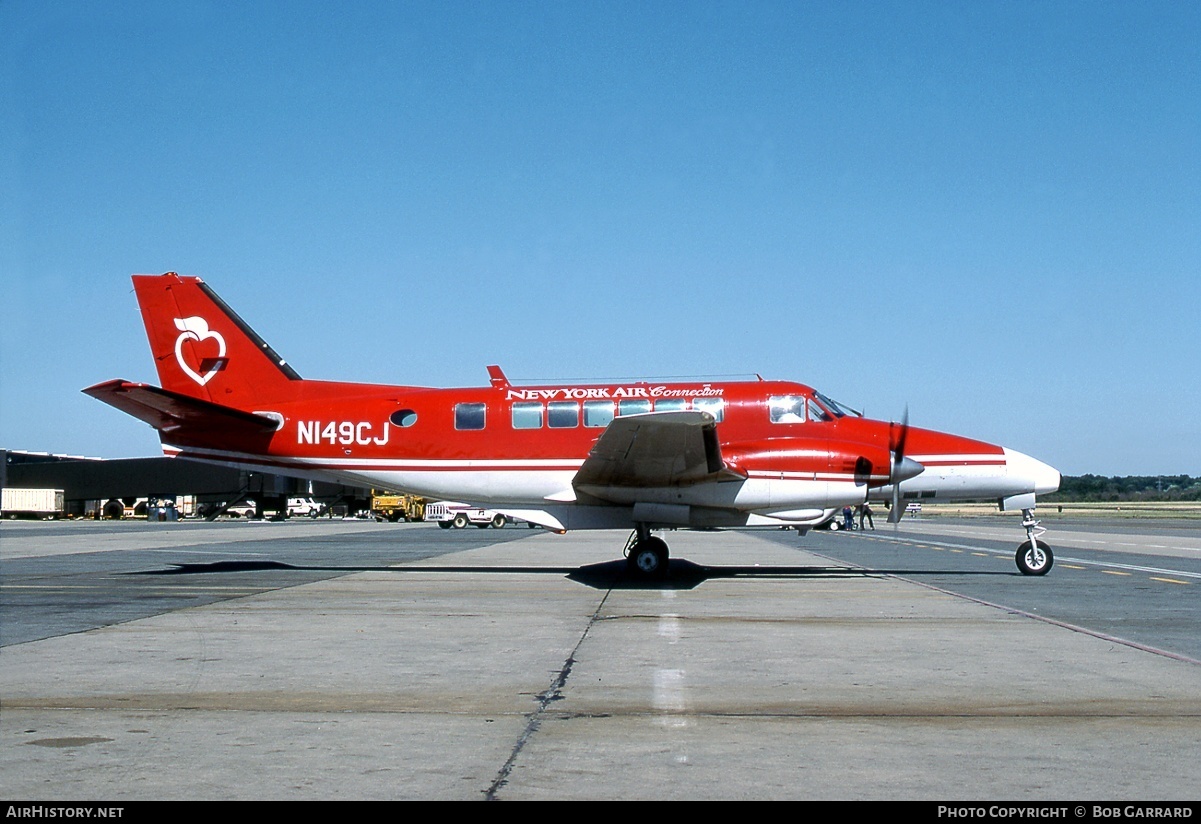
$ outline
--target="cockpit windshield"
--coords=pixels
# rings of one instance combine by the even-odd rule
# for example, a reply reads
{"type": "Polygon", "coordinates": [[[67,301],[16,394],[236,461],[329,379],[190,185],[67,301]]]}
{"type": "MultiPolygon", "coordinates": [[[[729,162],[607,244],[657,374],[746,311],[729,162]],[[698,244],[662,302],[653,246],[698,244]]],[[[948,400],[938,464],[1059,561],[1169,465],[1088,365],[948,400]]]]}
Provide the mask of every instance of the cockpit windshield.
{"type": "Polygon", "coordinates": [[[813,422],[825,422],[848,416],[862,417],[862,414],[815,391],[812,397],[801,395],[773,396],[767,399],[770,422],[779,424],[813,422]]]}
{"type": "Polygon", "coordinates": [[[863,417],[862,413],[829,398],[820,393],[815,391],[814,396],[826,409],[836,417],[840,418],[846,416],[863,417]]]}

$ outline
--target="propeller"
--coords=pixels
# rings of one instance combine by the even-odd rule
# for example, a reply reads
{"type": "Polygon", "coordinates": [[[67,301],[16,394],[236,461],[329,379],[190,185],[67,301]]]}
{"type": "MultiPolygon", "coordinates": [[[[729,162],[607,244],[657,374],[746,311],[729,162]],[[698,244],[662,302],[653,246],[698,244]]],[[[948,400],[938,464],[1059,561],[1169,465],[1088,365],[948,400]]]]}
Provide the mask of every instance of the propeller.
{"type": "Polygon", "coordinates": [[[902,481],[915,477],[925,470],[923,465],[905,456],[905,447],[909,429],[908,418],[908,406],[906,405],[903,417],[899,427],[895,424],[890,424],[890,439],[891,465],[889,482],[892,486],[892,496],[891,507],[887,522],[896,526],[902,516],[900,485],[902,481]]]}

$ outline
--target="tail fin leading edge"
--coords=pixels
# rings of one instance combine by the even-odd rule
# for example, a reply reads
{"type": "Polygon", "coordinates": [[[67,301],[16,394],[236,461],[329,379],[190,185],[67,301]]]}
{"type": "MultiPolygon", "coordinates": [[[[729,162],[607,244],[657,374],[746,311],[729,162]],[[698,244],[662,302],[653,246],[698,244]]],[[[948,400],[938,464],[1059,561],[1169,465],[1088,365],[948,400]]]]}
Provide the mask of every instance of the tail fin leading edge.
{"type": "Polygon", "coordinates": [[[291,367],[199,278],[169,273],[161,275],[134,275],[132,279],[161,384],[170,392],[226,406],[251,408],[266,401],[287,399],[300,377],[291,367]]]}

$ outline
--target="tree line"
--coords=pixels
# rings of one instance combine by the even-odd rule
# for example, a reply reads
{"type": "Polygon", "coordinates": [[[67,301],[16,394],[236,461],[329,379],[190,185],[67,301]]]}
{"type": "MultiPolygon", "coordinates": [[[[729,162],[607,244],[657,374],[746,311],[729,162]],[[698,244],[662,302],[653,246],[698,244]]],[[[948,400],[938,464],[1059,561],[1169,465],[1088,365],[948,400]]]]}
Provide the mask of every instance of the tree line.
{"type": "Polygon", "coordinates": [[[1041,502],[1099,502],[1122,501],[1201,501],[1201,478],[1187,475],[1165,476],[1104,476],[1087,474],[1080,476],[1063,476],[1058,493],[1038,497],[1041,502]]]}

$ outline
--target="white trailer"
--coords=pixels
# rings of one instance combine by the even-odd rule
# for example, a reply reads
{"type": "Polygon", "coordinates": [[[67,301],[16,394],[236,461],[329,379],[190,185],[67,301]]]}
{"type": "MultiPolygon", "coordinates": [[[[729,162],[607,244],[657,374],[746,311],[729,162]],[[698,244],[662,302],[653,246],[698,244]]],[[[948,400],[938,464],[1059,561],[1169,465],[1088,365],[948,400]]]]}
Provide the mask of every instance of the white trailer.
{"type": "Polygon", "coordinates": [[[29,517],[44,519],[55,519],[63,516],[65,510],[64,489],[26,489],[5,487],[0,494],[0,516],[6,518],[29,517]]]}
{"type": "Polygon", "coordinates": [[[424,520],[438,522],[440,528],[464,528],[470,524],[480,528],[503,528],[508,522],[506,516],[498,512],[455,502],[445,502],[426,503],[424,520]]]}

